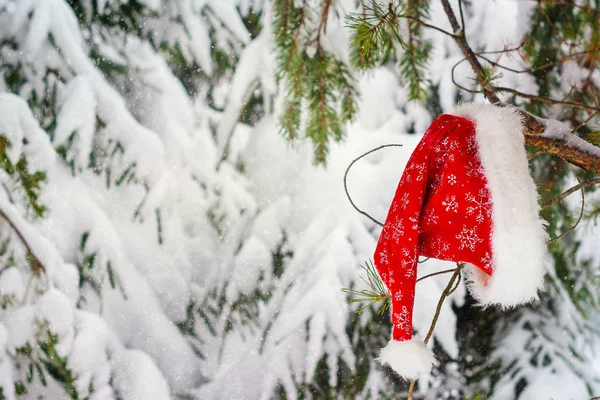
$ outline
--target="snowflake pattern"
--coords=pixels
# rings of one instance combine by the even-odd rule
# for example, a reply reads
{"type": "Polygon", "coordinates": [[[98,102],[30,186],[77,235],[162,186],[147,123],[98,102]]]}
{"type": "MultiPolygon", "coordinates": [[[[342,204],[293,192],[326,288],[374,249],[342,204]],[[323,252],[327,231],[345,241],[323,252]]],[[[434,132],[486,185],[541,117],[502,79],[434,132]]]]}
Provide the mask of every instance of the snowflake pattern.
{"type": "Polygon", "coordinates": [[[448,177],[447,182],[451,185],[455,185],[457,183],[457,179],[455,175],[454,174],[450,174],[448,177]]]}
{"type": "Polygon", "coordinates": [[[441,257],[448,251],[450,247],[448,243],[444,241],[443,241],[441,236],[437,236],[433,242],[432,247],[435,253],[434,252],[435,257],[441,257]]]}
{"type": "Polygon", "coordinates": [[[475,178],[479,178],[480,174],[481,174],[480,169],[480,165],[472,161],[468,161],[466,165],[466,175],[469,177],[475,178]]]}
{"type": "Polygon", "coordinates": [[[476,228],[469,229],[465,225],[460,233],[456,237],[460,242],[459,250],[466,248],[470,250],[470,251],[474,251],[478,244],[484,241],[478,236],[476,232],[476,228]]]}
{"type": "Polygon", "coordinates": [[[409,193],[404,193],[400,201],[400,207],[405,211],[409,203],[409,193]]]}
{"type": "Polygon", "coordinates": [[[491,212],[491,202],[489,198],[488,194],[486,190],[481,188],[476,196],[470,193],[466,193],[465,197],[466,197],[467,202],[471,203],[471,205],[467,206],[466,211],[467,215],[476,215],[475,220],[478,224],[482,223],[487,216],[489,219],[491,212]]]}
{"type": "Polygon", "coordinates": [[[387,249],[385,249],[381,251],[379,255],[379,262],[383,265],[387,266],[389,264],[389,260],[387,252],[387,249]]]}
{"type": "Polygon", "coordinates": [[[423,180],[425,171],[426,171],[426,164],[422,163],[418,164],[411,164],[407,169],[407,171],[411,171],[416,170],[417,174],[416,181],[420,181],[423,180]]]}
{"type": "Polygon", "coordinates": [[[485,256],[481,259],[481,263],[485,266],[491,264],[492,260],[491,254],[488,252],[486,252],[485,256]]]}
{"type": "Polygon", "coordinates": [[[404,236],[404,232],[403,219],[398,217],[397,216],[395,223],[390,227],[391,231],[391,237],[394,242],[398,243],[401,237],[404,236]]]}
{"type": "Polygon", "coordinates": [[[456,200],[456,196],[452,195],[454,196],[447,196],[445,200],[441,202],[443,206],[445,206],[446,213],[447,212],[451,212],[458,213],[458,203],[456,200]]]}
{"type": "Polygon", "coordinates": [[[434,208],[432,208],[428,210],[428,212],[424,215],[424,219],[426,223],[432,225],[436,225],[438,222],[438,216],[436,213],[434,208]]]}
{"type": "Polygon", "coordinates": [[[395,327],[400,330],[409,335],[411,334],[411,323],[407,306],[402,306],[400,313],[394,313],[395,327]]]}
{"type": "Polygon", "coordinates": [[[467,152],[469,152],[471,154],[476,154],[477,152],[477,144],[475,136],[472,136],[467,139],[467,152]]]}
{"type": "Polygon", "coordinates": [[[411,228],[414,230],[418,230],[419,226],[418,212],[417,215],[413,217],[409,217],[409,220],[412,224],[411,228]]]}
{"type": "Polygon", "coordinates": [[[402,301],[403,297],[403,296],[402,292],[398,291],[397,291],[394,296],[395,301],[399,301],[398,302],[402,301]]]}
{"type": "Polygon", "coordinates": [[[414,263],[414,257],[415,259],[414,250],[410,248],[403,248],[402,251],[402,255],[401,268],[404,270],[411,270],[414,263]]]}

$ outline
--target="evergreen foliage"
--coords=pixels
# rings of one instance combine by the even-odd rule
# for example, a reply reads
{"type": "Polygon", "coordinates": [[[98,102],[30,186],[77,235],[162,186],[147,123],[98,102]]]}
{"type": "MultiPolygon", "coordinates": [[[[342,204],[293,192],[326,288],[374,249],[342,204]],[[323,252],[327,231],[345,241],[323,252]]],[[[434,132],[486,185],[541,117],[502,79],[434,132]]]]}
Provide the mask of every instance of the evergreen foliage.
{"type": "MultiPolygon", "coordinates": [[[[481,100],[485,87],[494,89],[502,99],[544,118],[564,120],[581,137],[596,145],[600,139],[598,120],[600,33],[597,0],[541,1],[517,7],[527,18],[510,26],[521,29],[507,48],[486,30],[500,12],[496,5],[472,1],[451,2],[460,20],[461,32],[449,33],[440,1],[416,0],[211,0],[200,2],[177,0],[0,0],[0,399],[269,398],[397,398],[408,386],[374,361],[389,337],[390,324],[377,302],[387,297],[371,265],[358,266],[371,255],[378,232],[376,226],[348,206],[341,190],[340,174],[351,159],[371,146],[401,141],[405,146],[365,159],[354,177],[362,204],[381,219],[397,182],[399,168],[411,149],[421,133],[436,114],[448,110],[459,100],[481,100]],[[471,72],[451,34],[470,41],[484,72],[471,72]],[[351,302],[355,295],[367,295],[367,302],[351,302]]],[[[572,232],[552,244],[547,287],[540,303],[510,311],[476,309],[462,286],[444,305],[433,340],[441,365],[417,388],[429,397],[502,398],[534,399],[548,383],[563,382],[567,396],[599,395],[600,383],[592,349],[598,347],[599,266],[596,246],[600,203],[595,186],[586,187],[582,223],[572,232]]],[[[531,166],[543,203],[593,175],[531,148],[531,166]]],[[[574,195],[543,209],[550,237],[557,238],[578,220],[582,199],[574,195]]],[[[449,276],[441,275],[419,282],[421,307],[433,309],[449,276]]],[[[429,325],[431,315],[422,315],[415,325],[422,333],[429,325]]],[[[421,268],[442,268],[432,259],[421,268]]]]}

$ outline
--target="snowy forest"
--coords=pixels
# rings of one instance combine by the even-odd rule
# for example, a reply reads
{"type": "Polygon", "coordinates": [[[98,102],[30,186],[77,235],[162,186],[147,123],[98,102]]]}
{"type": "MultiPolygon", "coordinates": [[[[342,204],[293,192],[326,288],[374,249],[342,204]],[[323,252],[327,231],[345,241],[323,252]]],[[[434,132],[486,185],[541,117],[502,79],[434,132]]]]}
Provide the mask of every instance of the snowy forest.
{"type": "MultiPolygon", "coordinates": [[[[353,291],[366,288],[364,266],[371,261],[384,219],[407,160],[432,120],[465,101],[511,104],[523,111],[529,164],[547,227],[551,260],[539,301],[516,308],[478,307],[462,282],[443,303],[430,345],[440,363],[416,382],[413,399],[589,399],[600,394],[600,191],[600,0],[0,0],[0,399],[179,400],[242,399],[399,399],[409,397],[409,385],[376,360],[389,338],[391,322],[378,303],[350,302],[353,291]],[[402,145],[383,148],[359,160],[344,177],[352,160],[387,143],[402,145]],[[544,126],[560,124],[562,135],[544,136],[544,126]],[[372,218],[358,212],[345,194],[344,182],[354,204],[372,218]]],[[[449,274],[438,274],[418,283],[413,327],[419,335],[427,333],[449,274]]],[[[430,259],[419,264],[419,277],[455,267],[453,263],[430,259]]]]}

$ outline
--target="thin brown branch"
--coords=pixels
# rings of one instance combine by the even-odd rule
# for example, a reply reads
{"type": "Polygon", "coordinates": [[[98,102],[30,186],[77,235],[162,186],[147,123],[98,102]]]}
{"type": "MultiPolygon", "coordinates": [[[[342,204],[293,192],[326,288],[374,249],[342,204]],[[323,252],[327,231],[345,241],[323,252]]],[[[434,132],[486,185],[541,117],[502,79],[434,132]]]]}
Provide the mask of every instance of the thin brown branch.
{"type": "Polygon", "coordinates": [[[483,67],[477,58],[477,57],[467,42],[464,30],[461,28],[448,0],[441,0],[445,12],[456,36],[455,41],[458,45],[477,76],[479,82],[482,86],[483,93],[492,104],[501,104],[500,100],[484,77],[485,72],[483,67]]]}
{"type": "Polygon", "coordinates": [[[36,255],[22,233],[17,227],[13,221],[8,217],[4,211],[0,207],[0,216],[5,219],[12,229],[17,235],[20,241],[21,241],[27,252],[27,257],[32,265],[32,270],[35,275],[38,275],[42,272],[46,271],[44,265],[36,255]]]}
{"type": "Polygon", "coordinates": [[[408,15],[402,16],[407,19],[412,20],[423,26],[437,31],[453,38],[457,37],[456,36],[456,35],[443,29],[433,25],[426,23],[419,19],[415,17],[408,15]]]}
{"type": "Polygon", "coordinates": [[[453,269],[449,269],[436,272],[428,274],[422,277],[417,279],[417,283],[418,282],[431,277],[448,273],[452,272],[456,270],[456,268],[451,268],[453,269]]]}
{"type": "Polygon", "coordinates": [[[458,0],[459,10],[461,21],[462,30],[465,31],[466,31],[466,26],[464,17],[463,6],[463,0],[458,0]]]}
{"type": "Polygon", "coordinates": [[[584,213],[585,201],[585,196],[584,191],[585,190],[581,189],[581,204],[580,213],[578,218],[574,225],[569,228],[569,229],[558,236],[548,241],[547,244],[550,244],[555,242],[561,239],[573,231],[574,231],[581,221],[584,213]]]}
{"type": "MultiPolygon", "coordinates": [[[[426,346],[433,335],[433,333],[436,325],[439,318],[444,301],[449,296],[457,289],[460,282],[460,276],[461,272],[465,265],[464,263],[457,263],[457,267],[449,271],[454,271],[454,273],[450,279],[446,287],[442,293],[438,301],[433,319],[428,332],[424,340],[426,346]]],[[[412,380],[409,387],[407,400],[412,400],[414,390],[416,384],[416,380],[412,380]]]]}
{"type": "Polygon", "coordinates": [[[542,0],[543,3],[545,3],[553,5],[559,5],[572,7],[577,8],[583,11],[593,15],[596,16],[600,16],[600,12],[597,10],[581,5],[576,4],[572,2],[562,1],[554,1],[542,0]]]}
{"type": "Polygon", "coordinates": [[[585,121],[584,121],[578,125],[574,128],[573,127],[573,131],[577,131],[582,128],[593,119],[600,113],[600,111],[592,113],[585,121]]]}
{"type": "Polygon", "coordinates": [[[600,184],[600,178],[596,178],[588,181],[582,182],[572,187],[561,194],[550,200],[540,205],[542,209],[544,209],[549,207],[557,203],[570,195],[575,192],[579,190],[599,184],[600,184]]]}
{"type": "Polygon", "coordinates": [[[466,61],[466,58],[462,59],[456,63],[454,65],[451,70],[451,79],[454,85],[460,89],[464,91],[469,93],[476,94],[480,93],[480,91],[466,88],[458,83],[455,78],[455,70],[459,65],[465,61],[466,61]]]}
{"type": "Polygon", "coordinates": [[[582,109],[592,112],[600,112],[600,109],[583,103],[575,102],[571,102],[560,100],[524,93],[511,88],[503,87],[494,87],[495,92],[504,92],[513,94],[519,97],[554,105],[558,105],[566,107],[571,107],[575,108],[582,109]]]}
{"type": "Polygon", "coordinates": [[[326,33],[328,16],[329,14],[329,10],[332,4],[333,0],[324,0],[323,13],[322,11],[320,22],[317,30],[317,34],[316,41],[318,46],[320,46],[320,42],[321,36],[322,33],[326,33]]]}
{"type": "Polygon", "coordinates": [[[367,213],[358,208],[352,199],[349,193],[347,185],[347,177],[350,170],[353,165],[358,161],[368,155],[381,149],[388,147],[402,147],[402,144],[385,144],[387,145],[382,145],[375,148],[361,155],[353,160],[348,166],[345,171],[343,181],[344,185],[344,189],[347,197],[353,207],[356,211],[370,219],[371,221],[380,226],[383,226],[383,223],[380,222],[372,217],[367,213]]]}
{"type": "Polygon", "coordinates": [[[594,48],[594,49],[578,52],[566,55],[555,61],[549,62],[545,64],[538,66],[534,68],[523,69],[519,70],[505,66],[486,57],[482,54],[504,54],[510,52],[507,50],[501,50],[493,52],[476,52],[476,56],[495,66],[505,70],[511,72],[519,74],[527,73],[531,73],[545,69],[554,66],[562,64],[567,61],[581,56],[585,56],[600,50],[600,48],[594,48]]]}
{"type": "Polygon", "coordinates": [[[542,1],[538,0],[538,7],[540,11],[544,16],[548,23],[551,27],[555,35],[567,46],[571,48],[577,46],[577,43],[570,42],[563,37],[560,33],[554,22],[548,15],[542,6],[542,1]]]}

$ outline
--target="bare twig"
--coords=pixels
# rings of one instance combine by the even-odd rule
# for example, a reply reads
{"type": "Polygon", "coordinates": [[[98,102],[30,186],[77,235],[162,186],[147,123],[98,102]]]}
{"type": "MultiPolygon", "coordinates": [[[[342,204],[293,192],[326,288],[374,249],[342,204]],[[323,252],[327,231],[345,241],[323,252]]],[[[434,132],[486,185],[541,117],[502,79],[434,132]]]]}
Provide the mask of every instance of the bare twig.
{"type": "Polygon", "coordinates": [[[354,164],[361,159],[370,154],[381,149],[388,147],[401,147],[401,144],[385,144],[387,145],[382,145],[371,150],[361,155],[353,160],[348,166],[345,172],[343,180],[344,185],[344,189],[347,197],[353,207],[356,211],[370,219],[371,221],[380,226],[384,224],[377,220],[372,217],[367,213],[358,208],[352,199],[348,191],[347,184],[347,178],[349,171],[354,164]]]}
{"type": "Polygon", "coordinates": [[[565,101],[524,93],[511,88],[503,87],[494,87],[495,92],[505,92],[513,94],[519,97],[528,99],[530,100],[542,102],[554,105],[557,105],[582,109],[589,111],[599,113],[600,109],[594,106],[590,106],[586,104],[577,102],[571,102],[565,101]]]}
{"type": "Polygon", "coordinates": [[[578,226],[582,219],[584,211],[585,203],[585,196],[583,188],[581,188],[581,207],[579,216],[575,224],[569,228],[569,229],[558,236],[548,241],[547,244],[550,244],[555,242],[561,239],[571,232],[578,226]]]}
{"type": "Polygon", "coordinates": [[[47,269],[44,266],[44,265],[36,255],[25,238],[23,234],[19,230],[15,224],[0,207],[0,216],[5,219],[10,226],[17,235],[20,240],[25,247],[27,252],[27,257],[32,265],[32,270],[35,275],[38,275],[47,269]]]}
{"type": "Polygon", "coordinates": [[[455,268],[451,268],[453,269],[449,269],[436,272],[428,274],[418,279],[417,278],[417,282],[431,277],[448,273],[453,272],[457,269],[455,268]]]}
{"type": "Polygon", "coordinates": [[[542,209],[544,209],[549,207],[553,205],[562,200],[571,194],[581,189],[599,184],[600,184],[600,178],[596,178],[585,182],[581,182],[552,199],[540,205],[542,209]]]}
{"type": "MultiPolygon", "coordinates": [[[[457,267],[449,271],[454,271],[454,273],[450,279],[446,287],[442,293],[438,302],[434,316],[428,332],[424,340],[425,345],[427,345],[432,336],[439,317],[441,312],[441,309],[446,298],[449,296],[457,289],[460,282],[460,275],[462,270],[466,265],[463,263],[457,263],[457,267]]],[[[416,380],[412,380],[409,387],[407,400],[412,400],[414,390],[416,384],[416,380]]]]}
{"type": "Polygon", "coordinates": [[[464,17],[463,6],[463,2],[462,0],[458,0],[459,10],[461,20],[461,24],[463,32],[466,30],[466,26],[464,17]]]}
{"type": "Polygon", "coordinates": [[[433,25],[426,23],[419,19],[415,17],[407,15],[404,15],[401,17],[412,20],[418,23],[423,26],[437,31],[453,38],[457,36],[456,35],[443,29],[433,25]]]}

